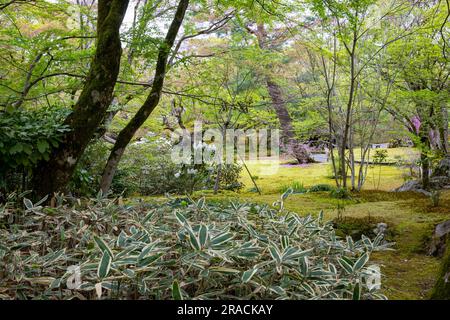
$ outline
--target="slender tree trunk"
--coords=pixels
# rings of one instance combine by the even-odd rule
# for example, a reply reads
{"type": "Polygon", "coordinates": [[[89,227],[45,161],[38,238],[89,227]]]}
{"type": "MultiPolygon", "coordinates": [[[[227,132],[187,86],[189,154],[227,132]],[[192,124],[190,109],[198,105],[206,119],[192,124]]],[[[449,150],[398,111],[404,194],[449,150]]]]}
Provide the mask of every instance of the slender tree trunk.
{"type": "Polygon", "coordinates": [[[441,141],[443,148],[444,153],[448,155],[450,152],[448,140],[449,130],[449,126],[448,107],[446,103],[441,105],[441,115],[442,113],[441,121],[442,119],[441,124],[439,130],[441,141]]]}
{"type": "Polygon", "coordinates": [[[430,172],[429,174],[430,166],[430,161],[428,157],[428,149],[430,145],[428,133],[428,125],[426,125],[426,121],[424,121],[420,129],[421,151],[421,153],[420,158],[421,156],[422,183],[423,189],[428,190],[430,186],[430,172]]]}
{"type": "Polygon", "coordinates": [[[65,134],[60,145],[52,153],[49,160],[39,163],[33,174],[33,183],[36,194],[41,197],[59,191],[63,191],[69,182],[78,161],[102,121],[113,98],[113,92],[120,68],[120,62],[122,50],[119,32],[128,4],[129,0],[98,0],[98,7],[97,36],[96,51],[91,63],[90,70],[83,89],[73,111],[64,122],[71,130],[65,134]]]}
{"type": "Polygon", "coordinates": [[[348,99],[346,112],[346,116],[343,135],[342,138],[341,152],[342,156],[341,160],[342,170],[343,187],[346,188],[347,186],[347,169],[345,155],[345,151],[348,145],[349,133],[351,129],[351,120],[353,103],[356,89],[356,47],[358,38],[356,29],[354,30],[353,35],[352,45],[350,49],[346,47],[350,58],[350,86],[348,99]]]}
{"type": "Polygon", "coordinates": [[[167,67],[168,58],[182,23],[189,4],[189,0],[180,0],[177,9],[176,13],[167,33],[164,43],[160,46],[159,51],[154,79],[151,92],[144,103],[135,115],[117,137],[116,142],[111,152],[102,175],[102,179],[100,185],[101,190],[105,195],[109,190],[119,162],[127,146],[130,142],[137,131],[149,117],[160,101],[162,91],[167,67]]]}

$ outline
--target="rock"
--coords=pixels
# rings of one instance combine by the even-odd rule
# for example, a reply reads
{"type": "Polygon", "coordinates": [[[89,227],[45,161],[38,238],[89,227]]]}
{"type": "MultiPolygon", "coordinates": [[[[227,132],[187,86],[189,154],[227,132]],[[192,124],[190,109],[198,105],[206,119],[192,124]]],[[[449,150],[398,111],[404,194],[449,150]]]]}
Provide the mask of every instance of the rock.
{"type": "Polygon", "coordinates": [[[450,220],[448,220],[446,221],[441,223],[436,226],[435,231],[435,236],[439,237],[443,237],[444,236],[450,232],[450,220]]]}
{"type": "Polygon", "coordinates": [[[444,253],[446,248],[446,239],[448,234],[449,236],[450,232],[450,220],[441,223],[437,225],[431,241],[429,253],[430,255],[437,256],[441,257],[444,253]]]}
{"type": "Polygon", "coordinates": [[[415,180],[411,180],[407,182],[395,190],[397,192],[401,192],[410,191],[414,190],[421,189],[422,186],[420,182],[415,180]]]}
{"type": "Polygon", "coordinates": [[[421,182],[415,180],[411,180],[407,182],[400,187],[394,190],[396,192],[404,192],[411,191],[421,193],[427,196],[430,196],[431,194],[430,192],[423,189],[422,186],[421,182]]]}
{"type": "MultiPolygon", "coordinates": [[[[428,191],[423,189],[422,184],[420,181],[414,180],[410,180],[404,184],[400,187],[394,190],[396,192],[404,192],[409,191],[418,192],[423,194],[427,196],[431,196],[431,192],[428,191]]],[[[450,189],[450,177],[442,176],[435,176],[431,178],[430,179],[430,188],[434,190],[446,189],[450,189]]]]}
{"type": "Polygon", "coordinates": [[[448,155],[443,159],[442,159],[434,170],[432,176],[433,177],[446,177],[449,181],[450,179],[450,155],[448,155]]]}

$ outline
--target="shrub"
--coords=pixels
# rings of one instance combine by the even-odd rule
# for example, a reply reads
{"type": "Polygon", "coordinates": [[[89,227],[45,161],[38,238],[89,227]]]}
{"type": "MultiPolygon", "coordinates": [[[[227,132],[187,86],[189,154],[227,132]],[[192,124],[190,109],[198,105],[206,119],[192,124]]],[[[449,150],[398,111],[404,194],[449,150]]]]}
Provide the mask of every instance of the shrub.
{"type": "MultiPolygon", "coordinates": [[[[167,193],[184,194],[190,194],[196,190],[213,189],[217,174],[217,165],[204,163],[195,165],[177,164],[171,160],[172,145],[168,140],[153,135],[149,135],[139,141],[129,145],[118,167],[111,186],[112,194],[128,196],[133,194],[148,195],[159,195],[167,193]]],[[[90,145],[77,166],[70,188],[73,194],[77,196],[95,196],[99,189],[99,183],[103,169],[109,155],[109,147],[105,142],[99,141],[90,145]]],[[[242,168],[239,164],[223,164],[218,189],[225,190],[239,191],[244,185],[239,181],[242,168]]]]}
{"type": "Polygon", "coordinates": [[[344,188],[340,187],[342,188],[335,188],[331,190],[330,194],[333,198],[340,199],[349,199],[351,198],[350,191],[349,193],[348,189],[344,188]]]}
{"type": "Polygon", "coordinates": [[[430,192],[430,196],[429,196],[433,207],[438,207],[440,202],[441,192],[440,190],[433,190],[430,192]]]}
{"type": "Polygon", "coordinates": [[[335,188],[333,186],[326,184],[319,184],[311,186],[308,190],[308,192],[320,192],[331,191],[335,188]]]}
{"type": "Polygon", "coordinates": [[[280,210],[254,204],[231,204],[206,203],[205,198],[195,201],[188,198],[170,200],[162,204],[119,205],[120,201],[113,201],[100,198],[87,201],[76,201],[71,205],[63,198],[57,197],[57,208],[47,208],[24,199],[25,210],[11,203],[0,207],[0,299],[69,299],[73,298],[104,299],[315,299],[383,299],[377,288],[368,288],[364,278],[369,271],[367,267],[371,251],[386,249],[386,245],[381,245],[382,237],[378,236],[372,241],[365,237],[358,241],[338,239],[331,224],[322,220],[322,213],[317,219],[311,216],[301,217],[296,214],[282,210],[282,203],[287,195],[283,195],[279,203],[280,210]]]}
{"type": "Polygon", "coordinates": [[[31,172],[39,161],[48,159],[52,148],[58,146],[64,133],[68,130],[68,127],[62,124],[64,118],[67,110],[56,108],[43,108],[38,110],[28,110],[24,109],[14,110],[10,112],[6,111],[0,111],[0,196],[2,192],[7,193],[27,188],[26,182],[31,175],[31,172]]]}
{"type": "MultiPolygon", "coordinates": [[[[171,158],[172,146],[169,140],[158,137],[148,137],[143,140],[130,146],[123,160],[119,166],[119,170],[123,172],[127,177],[126,181],[134,181],[134,185],[129,188],[142,195],[150,195],[170,193],[181,194],[190,194],[197,190],[212,189],[215,184],[218,168],[218,164],[209,164],[205,163],[197,164],[177,164],[173,162],[171,158]]],[[[221,175],[219,181],[219,189],[237,191],[241,189],[244,185],[239,181],[242,168],[239,164],[223,164],[221,170],[221,175]]],[[[120,188],[115,187],[115,192],[121,192],[120,188]]],[[[204,145],[201,147],[205,148],[208,146],[204,145]]]]}
{"type": "MultiPolygon", "coordinates": [[[[98,140],[89,144],[79,161],[75,169],[69,185],[69,189],[74,196],[95,196],[99,190],[99,182],[105,165],[109,155],[109,147],[107,143],[100,140],[98,140]]],[[[114,178],[114,183],[120,180],[120,176],[121,172],[119,171],[114,178]]]]}
{"type": "Polygon", "coordinates": [[[378,223],[386,221],[381,217],[364,217],[360,218],[356,217],[344,217],[333,220],[333,226],[335,229],[337,235],[345,237],[346,236],[350,236],[354,239],[361,239],[363,235],[369,237],[376,237],[375,230],[378,223]]]}

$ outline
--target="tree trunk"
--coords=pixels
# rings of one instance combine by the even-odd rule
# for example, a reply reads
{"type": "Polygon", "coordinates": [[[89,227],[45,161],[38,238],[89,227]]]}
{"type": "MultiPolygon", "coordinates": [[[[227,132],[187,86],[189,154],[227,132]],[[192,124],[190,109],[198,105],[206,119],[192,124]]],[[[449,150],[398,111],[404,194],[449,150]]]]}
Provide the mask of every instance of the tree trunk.
{"type": "MultiPolygon", "coordinates": [[[[292,120],[286,106],[281,88],[270,76],[266,76],[266,83],[269,94],[272,101],[272,104],[280,123],[281,133],[281,147],[291,155],[295,157],[299,163],[305,163],[314,162],[304,144],[296,139],[292,124],[292,120]]],[[[263,24],[258,24],[256,34],[258,40],[258,44],[261,49],[268,49],[267,44],[268,37],[265,28],[263,24]]]]}
{"type": "Polygon", "coordinates": [[[167,67],[167,61],[172,48],[182,23],[189,4],[189,0],[180,0],[177,9],[175,16],[169,28],[164,43],[160,45],[154,79],[151,92],[144,103],[135,115],[117,137],[116,142],[112,150],[102,175],[102,179],[100,185],[101,190],[105,195],[109,190],[119,162],[127,146],[130,142],[137,131],[148,118],[160,101],[162,91],[167,67]]]}
{"type": "Polygon", "coordinates": [[[281,133],[281,147],[287,151],[290,154],[296,158],[299,163],[304,163],[313,162],[309,154],[304,145],[299,142],[295,137],[291,118],[284,102],[281,89],[279,85],[267,78],[266,84],[267,84],[268,91],[271,98],[273,107],[277,115],[277,117],[280,123],[281,133]]]}
{"type": "Polygon", "coordinates": [[[442,259],[440,270],[438,274],[437,280],[431,294],[431,300],[450,300],[450,236],[447,234],[446,249],[445,253],[442,259]]]}
{"type": "Polygon", "coordinates": [[[128,4],[129,0],[99,0],[98,5],[97,37],[96,52],[91,63],[90,70],[83,89],[73,111],[64,122],[71,130],[65,134],[60,145],[53,150],[49,160],[40,162],[33,173],[33,182],[36,195],[42,197],[58,191],[63,191],[69,182],[78,161],[102,121],[113,98],[113,92],[120,68],[120,62],[122,50],[119,32],[128,4]]]}
{"type": "Polygon", "coordinates": [[[439,130],[441,141],[443,148],[443,150],[445,154],[449,154],[450,152],[448,140],[449,130],[449,125],[448,127],[449,122],[448,113],[448,108],[447,104],[442,104],[441,108],[441,112],[442,116],[441,121],[439,128],[439,130]]]}

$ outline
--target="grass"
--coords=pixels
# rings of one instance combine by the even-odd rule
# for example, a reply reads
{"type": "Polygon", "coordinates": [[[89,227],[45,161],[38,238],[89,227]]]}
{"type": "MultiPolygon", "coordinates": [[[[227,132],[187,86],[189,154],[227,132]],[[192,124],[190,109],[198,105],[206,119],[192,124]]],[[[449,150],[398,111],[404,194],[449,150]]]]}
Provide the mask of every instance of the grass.
{"type": "MultiPolygon", "coordinates": [[[[282,188],[282,187],[293,182],[302,183],[304,187],[308,188],[314,185],[321,184],[326,184],[335,185],[335,181],[331,176],[331,168],[329,164],[314,164],[302,166],[282,165],[272,161],[262,161],[258,163],[248,163],[247,165],[253,176],[258,176],[256,182],[263,194],[277,194],[282,188]]],[[[407,171],[394,166],[382,166],[381,178],[382,182],[379,187],[380,190],[390,191],[395,188],[400,187],[403,183],[403,176],[407,171]]],[[[371,166],[368,171],[367,180],[363,189],[374,189],[378,184],[379,168],[371,166]]],[[[242,181],[245,185],[244,192],[253,187],[252,181],[248,175],[243,174],[242,181]]]]}
{"type": "MultiPolygon", "coordinates": [[[[371,262],[380,264],[383,275],[382,282],[384,293],[391,299],[427,299],[438,273],[440,260],[426,254],[427,241],[432,234],[435,225],[442,221],[450,219],[450,190],[442,193],[439,207],[434,207],[430,198],[420,194],[412,193],[395,193],[389,191],[403,184],[403,170],[394,166],[381,166],[380,184],[378,190],[374,188],[378,183],[378,167],[369,169],[368,177],[365,186],[361,192],[352,194],[350,199],[341,200],[333,198],[329,192],[320,192],[297,194],[291,195],[285,202],[286,209],[302,214],[317,214],[323,209],[326,219],[332,220],[338,217],[338,207],[344,207],[343,216],[364,219],[370,217],[375,217],[387,223],[393,234],[394,247],[395,251],[375,253],[371,262]]],[[[225,191],[215,195],[210,191],[197,192],[195,196],[205,196],[212,201],[224,201],[230,199],[238,201],[247,201],[261,203],[272,204],[280,198],[280,190],[290,185],[302,185],[306,188],[319,184],[325,184],[334,185],[334,180],[329,178],[330,172],[328,164],[315,164],[303,166],[289,166],[267,161],[260,163],[248,163],[252,175],[259,177],[256,181],[262,192],[261,196],[250,189],[254,186],[247,174],[241,178],[246,187],[239,193],[225,191]]],[[[413,150],[402,148],[388,149],[390,157],[406,157],[413,150]]]]}

